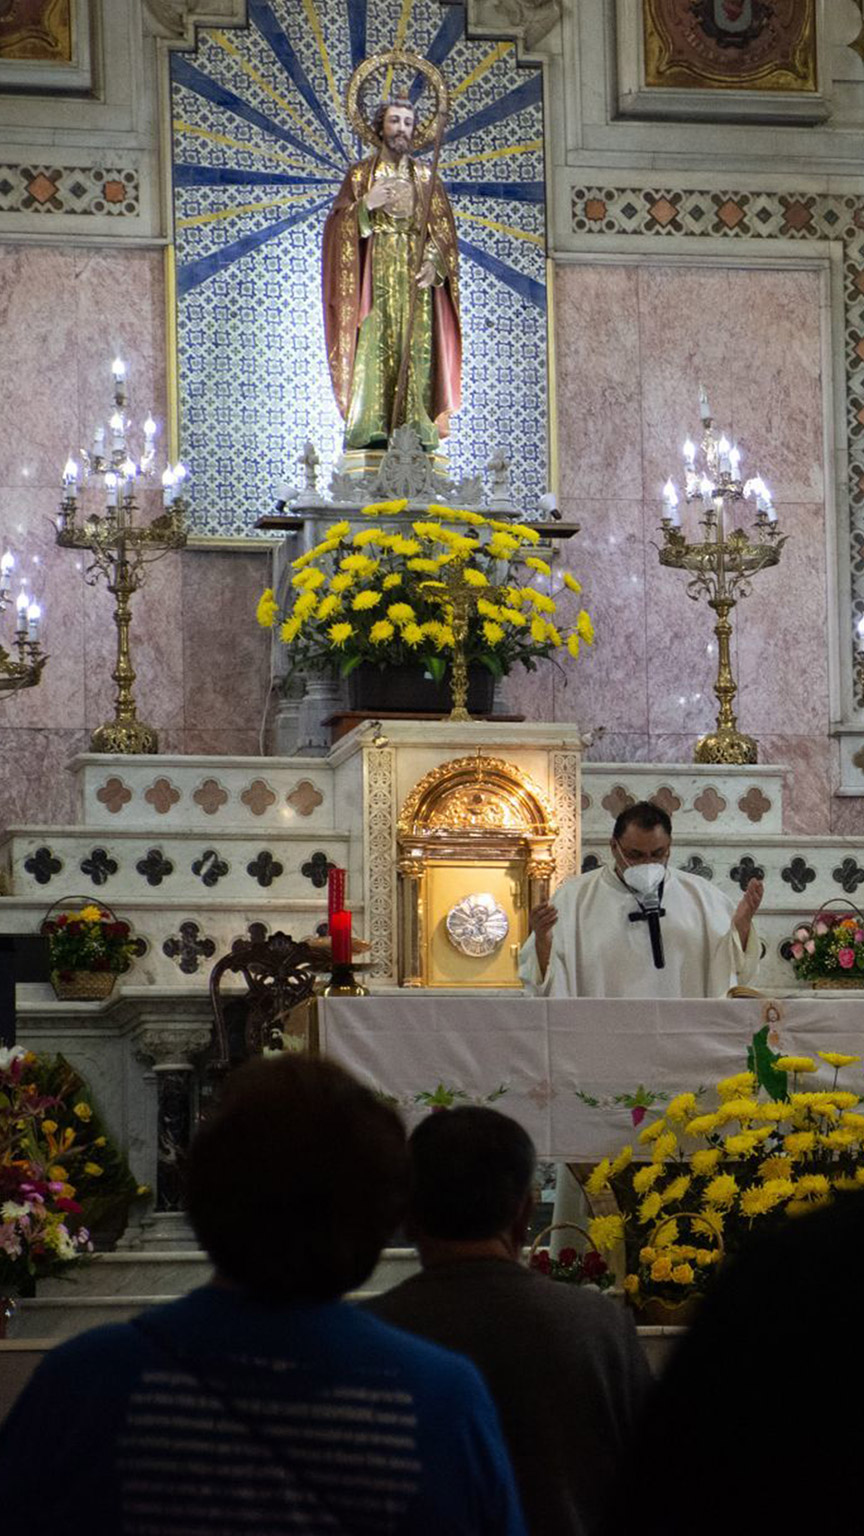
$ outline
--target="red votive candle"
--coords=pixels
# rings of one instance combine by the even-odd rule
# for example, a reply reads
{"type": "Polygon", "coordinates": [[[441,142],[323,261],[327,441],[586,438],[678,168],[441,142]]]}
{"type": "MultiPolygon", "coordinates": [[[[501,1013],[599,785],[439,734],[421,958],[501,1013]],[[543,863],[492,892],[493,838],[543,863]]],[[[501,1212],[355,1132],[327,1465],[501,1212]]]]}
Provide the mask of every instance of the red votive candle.
{"type": "Polygon", "coordinates": [[[346,869],[331,866],[328,872],[328,922],[331,926],[332,933],[332,920],[334,913],[344,911],[345,893],[346,869]]]}
{"type": "Polygon", "coordinates": [[[334,966],[341,965],[350,965],[352,961],[352,917],[351,912],[344,909],[333,913],[330,922],[330,930],[332,950],[332,962],[334,966]]]}

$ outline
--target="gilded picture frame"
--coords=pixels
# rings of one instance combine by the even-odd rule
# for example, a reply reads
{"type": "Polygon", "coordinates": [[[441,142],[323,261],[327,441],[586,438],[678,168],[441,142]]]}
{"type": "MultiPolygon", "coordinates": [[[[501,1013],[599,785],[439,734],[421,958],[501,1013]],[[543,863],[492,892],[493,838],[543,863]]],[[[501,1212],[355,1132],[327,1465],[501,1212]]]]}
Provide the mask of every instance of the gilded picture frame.
{"type": "Polygon", "coordinates": [[[91,34],[93,18],[91,0],[13,0],[0,0],[0,91],[13,91],[18,94],[85,93],[93,89],[91,34]]]}

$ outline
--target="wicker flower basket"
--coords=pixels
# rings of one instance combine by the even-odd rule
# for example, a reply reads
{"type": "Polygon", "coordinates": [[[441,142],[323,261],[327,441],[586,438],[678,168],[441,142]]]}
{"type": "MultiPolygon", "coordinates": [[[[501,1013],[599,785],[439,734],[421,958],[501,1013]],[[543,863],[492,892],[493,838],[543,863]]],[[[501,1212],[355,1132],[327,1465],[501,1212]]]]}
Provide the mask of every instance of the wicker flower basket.
{"type": "Polygon", "coordinates": [[[864,989],[864,973],[858,973],[851,975],[847,972],[839,972],[829,975],[812,978],[810,984],[813,989],[864,989]]]}
{"type": "MultiPolygon", "coordinates": [[[[587,1230],[576,1222],[565,1221],[548,1225],[539,1232],[532,1243],[529,1252],[529,1266],[550,1237],[556,1233],[566,1230],[574,1232],[584,1239],[587,1248],[596,1253],[600,1252],[587,1230]]],[[[610,1286],[597,1286],[604,1294],[618,1298],[623,1294],[617,1284],[618,1276],[612,1263],[604,1256],[608,1272],[614,1283],[610,1286]]],[[[590,1281],[582,1281],[581,1284],[590,1284],[590,1281]]]]}
{"type": "Polygon", "coordinates": [[[93,1001],[104,1000],[112,993],[117,977],[117,972],[68,972],[63,976],[54,972],[51,979],[55,994],[60,1000],[93,1001]]]}
{"type": "MultiPolygon", "coordinates": [[[[656,1296],[649,1296],[632,1302],[637,1326],[687,1327],[692,1324],[701,1304],[702,1295],[691,1291],[681,1297],[679,1302],[656,1296]]],[[[652,1229],[649,1241],[653,1245],[663,1228],[681,1219],[691,1222],[695,1219],[710,1220],[710,1212],[679,1211],[661,1218],[652,1229]]],[[[718,1250],[722,1253],[724,1248],[722,1230],[718,1225],[713,1233],[718,1250]]]]}

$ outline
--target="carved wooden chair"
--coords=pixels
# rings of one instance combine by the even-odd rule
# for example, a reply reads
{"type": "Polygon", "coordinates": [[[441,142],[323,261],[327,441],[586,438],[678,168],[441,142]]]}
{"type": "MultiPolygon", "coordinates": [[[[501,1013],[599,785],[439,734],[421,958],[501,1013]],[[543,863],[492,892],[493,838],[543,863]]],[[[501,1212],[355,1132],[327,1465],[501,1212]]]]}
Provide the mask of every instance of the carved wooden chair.
{"type": "Polygon", "coordinates": [[[213,1014],[213,1037],[207,1063],[208,1073],[218,1079],[242,1061],[268,1048],[283,1049],[287,1040],[298,1040],[298,1048],[316,1048],[317,1043],[290,1028],[290,1014],[312,998],[321,958],[306,941],[296,941],[282,931],[267,936],[254,924],[249,938],[236,939],[230,952],[217,961],[211,972],[209,988],[213,1014]],[[226,984],[240,978],[245,982],[245,994],[226,984]]]}

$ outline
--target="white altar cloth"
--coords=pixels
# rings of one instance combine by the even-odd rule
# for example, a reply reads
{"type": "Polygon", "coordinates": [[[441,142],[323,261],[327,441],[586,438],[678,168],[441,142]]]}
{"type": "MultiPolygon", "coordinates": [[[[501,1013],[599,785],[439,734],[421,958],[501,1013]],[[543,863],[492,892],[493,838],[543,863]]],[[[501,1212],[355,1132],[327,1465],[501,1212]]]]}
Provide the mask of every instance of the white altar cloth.
{"type": "MultiPolygon", "coordinates": [[[[407,992],[400,997],[320,998],[321,1051],[397,1102],[410,1128],[428,1112],[430,1096],[461,1104],[491,1104],[521,1122],[532,1137],[541,1157],[593,1161],[637,1140],[640,1125],[662,1110],[663,1103],[682,1089],[711,1088],[721,1078],[746,1069],[748,1045],[767,1024],[772,1049],[788,1054],[815,1056],[820,1049],[864,1055],[864,1000],[815,994],[789,1000],[751,999],[662,1001],[456,997],[407,992]]],[[[841,1073],[842,1086],[864,1094],[864,1071],[859,1064],[841,1073]]],[[[817,1079],[810,1075],[798,1087],[829,1087],[834,1071],[821,1063],[817,1079]]]]}

